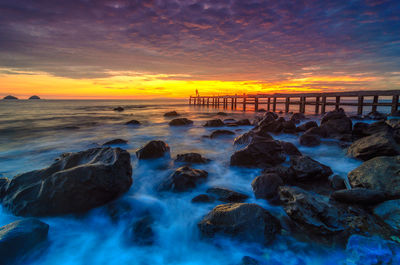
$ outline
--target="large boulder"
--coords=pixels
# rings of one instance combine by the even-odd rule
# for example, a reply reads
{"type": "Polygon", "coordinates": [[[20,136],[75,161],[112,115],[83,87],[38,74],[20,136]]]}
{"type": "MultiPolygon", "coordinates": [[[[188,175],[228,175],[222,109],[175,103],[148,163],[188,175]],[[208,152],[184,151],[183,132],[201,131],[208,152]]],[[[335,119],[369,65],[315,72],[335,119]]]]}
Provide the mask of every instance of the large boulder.
{"type": "Polygon", "coordinates": [[[262,130],[268,132],[274,133],[276,134],[280,133],[283,129],[284,119],[282,120],[279,119],[275,120],[267,120],[265,117],[261,122],[260,120],[258,127],[262,130]]]}
{"type": "Polygon", "coordinates": [[[168,190],[176,192],[183,192],[195,188],[197,184],[202,182],[208,177],[208,173],[203,170],[195,169],[185,166],[179,168],[161,183],[159,190],[168,190]]]}
{"type": "Polygon", "coordinates": [[[187,153],[183,154],[178,154],[176,160],[175,158],[175,162],[191,164],[205,164],[211,161],[210,159],[204,158],[201,154],[197,153],[187,153]]]}
{"type": "Polygon", "coordinates": [[[223,202],[233,203],[234,202],[241,202],[245,201],[248,197],[247,195],[225,188],[221,187],[212,187],[207,190],[207,193],[211,195],[216,199],[223,202]]]}
{"type": "Polygon", "coordinates": [[[11,223],[0,228],[0,253],[1,259],[0,264],[12,264],[19,258],[25,255],[30,251],[40,246],[40,244],[47,240],[49,225],[38,220],[32,218],[28,218],[11,223]]]}
{"type": "Polygon", "coordinates": [[[230,164],[233,166],[256,167],[262,167],[273,166],[282,163],[286,160],[286,155],[282,146],[279,141],[269,140],[262,140],[258,141],[254,141],[244,148],[235,152],[231,157],[230,164]]]}
{"type": "Polygon", "coordinates": [[[220,119],[215,119],[207,121],[204,125],[204,127],[221,127],[225,125],[223,121],[220,119]]]}
{"type": "Polygon", "coordinates": [[[381,203],[389,199],[389,197],[387,193],[383,191],[367,189],[365,188],[356,188],[348,190],[346,189],[336,191],[331,194],[331,198],[335,199],[337,201],[350,204],[357,204],[372,205],[376,204],[381,203]]]}
{"type": "Polygon", "coordinates": [[[346,115],[343,109],[338,109],[340,110],[336,110],[326,113],[323,117],[321,121],[321,128],[326,131],[328,137],[334,137],[341,136],[345,134],[351,134],[352,132],[352,120],[348,117],[346,115]]]}
{"type": "Polygon", "coordinates": [[[258,199],[264,199],[274,203],[279,201],[279,199],[278,188],[284,184],[282,179],[278,174],[274,173],[270,173],[266,174],[263,174],[259,176],[258,176],[252,181],[251,185],[254,192],[255,197],[258,199]]]}
{"type": "Polygon", "coordinates": [[[318,124],[314,121],[309,121],[297,127],[297,131],[304,132],[312,128],[314,128],[318,127],[318,124]]]}
{"type": "Polygon", "coordinates": [[[400,154],[400,147],[393,138],[391,134],[387,133],[378,133],[362,138],[352,143],[347,152],[349,156],[357,158],[365,161],[378,156],[394,156],[400,154]]]}
{"type": "Polygon", "coordinates": [[[302,113],[295,113],[291,116],[290,120],[294,121],[297,124],[301,122],[301,121],[306,119],[306,116],[302,113]]]}
{"type": "Polygon", "coordinates": [[[132,183],[132,169],[130,161],[130,156],[128,152],[119,148],[108,148],[96,148],[76,153],[65,153],[55,161],[52,165],[47,168],[33,171],[16,176],[11,180],[6,190],[3,200],[3,206],[14,214],[20,216],[44,216],[74,213],[81,213],[105,204],[117,198],[127,191],[128,191],[132,183]]]}
{"type": "Polygon", "coordinates": [[[273,137],[266,132],[259,128],[252,130],[243,134],[239,136],[234,139],[234,145],[247,145],[255,139],[272,140],[273,140],[273,137]]]}
{"type": "Polygon", "coordinates": [[[373,209],[373,213],[378,216],[394,229],[400,232],[400,199],[396,199],[398,200],[389,200],[382,203],[378,205],[373,209]]]}
{"type": "Polygon", "coordinates": [[[186,118],[177,118],[175,119],[174,119],[169,122],[169,126],[183,126],[192,125],[193,123],[193,121],[186,118]]]}
{"type": "Polygon", "coordinates": [[[304,133],[304,134],[300,136],[299,141],[300,144],[304,146],[312,147],[320,145],[321,143],[320,137],[317,135],[309,133],[304,133]]]}
{"type": "Polygon", "coordinates": [[[231,203],[216,206],[213,210],[206,215],[198,225],[199,228],[203,235],[207,237],[212,237],[217,234],[233,237],[238,238],[236,239],[265,244],[270,243],[274,238],[276,234],[280,232],[281,227],[279,221],[267,211],[258,205],[257,204],[243,203],[231,203]]]}
{"type": "Polygon", "coordinates": [[[355,169],[348,174],[348,178],[352,187],[354,188],[358,187],[383,191],[388,193],[392,196],[396,196],[400,194],[400,156],[395,156],[391,157],[377,157],[372,159],[365,162],[355,169]]]}
{"type": "Polygon", "coordinates": [[[170,147],[165,142],[157,140],[153,140],[145,144],[142,148],[135,152],[138,159],[154,159],[168,156],[169,158],[170,154],[170,147]]]}
{"type": "Polygon", "coordinates": [[[285,153],[290,156],[301,156],[302,154],[294,144],[290,142],[280,141],[279,141],[285,153]]]}
{"type": "Polygon", "coordinates": [[[296,182],[301,182],[322,181],[327,181],[329,177],[333,173],[331,168],[318,162],[307,156],[292,156],[290,159],[290,168],[289,168],[292,173],[293,179],[296,182]]]}

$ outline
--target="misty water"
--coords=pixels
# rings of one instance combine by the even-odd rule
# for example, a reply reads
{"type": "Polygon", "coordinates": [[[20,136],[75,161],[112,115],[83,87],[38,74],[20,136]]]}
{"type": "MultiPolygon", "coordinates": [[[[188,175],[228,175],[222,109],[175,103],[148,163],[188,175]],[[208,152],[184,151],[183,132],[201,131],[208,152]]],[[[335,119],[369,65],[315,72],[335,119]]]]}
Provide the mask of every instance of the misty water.
{"type": "MultiPolygon", "coordinates": [[[[130,152],[133,170],[133,186],[118,200],[131,206],[131,210],[124,212],[118,220],[112,220],[107,206],[95,209],[83,215],[39,218],[50,225],[47,246],[25,257],[22,263],[27,264],[220,264],[239,264],[243,256],[251,256],[267,264],[341,264],[349,259],[344,250],[315,245],[297,241],[284,232],[269,246],[245,243],[225,238],[204,239],[200,235],[197,224],[207,212],[220,203],[200,204],[191,203],[192,198],[215,186],[225,187],[247,194],[250,198],[246,201],[257,203],[284,220],[285,214],[281,207],[271,206],[264,200],[254,198],[250,183],[259,174],[261,170],[233,168],[229,166],[229,160],[234,150],[233,137],[210,139],[202,138],[216,129],[202,127],[205,121],[217,117],[215,112],[224,111],[230,114],[226,118],[240,119],[245,118],[253,119],[256,114],[252,111],[245,112],[201,107],[188,106],[186,101],[72,101],[4,101],[0,102],[0,176],[11,178],[18,174],[47,167],[62,153],[80,151],[95,147],[115,138],[127,139],[129,143],[120,147],[130,152]],[[208,180],[190,192],[177,193],[156,191],[158,184],[179,166],[172,161],[176,154],[197,152],[213,161],[209,164],[192,166],[209,172],[208,180]],[[151,246],[139,246],[127,241],[127,227],[150,212],[154,217],[155,244],[151,246]],[[167,164],[157,161],[137,161],[135,151],[150,140],[163,140],[169,144],[172,158],[167,164]],[[175,110],[195,122],[193,126],[171,128],[168,124],[170,118],[164,118],[163,113],[175,110]],[[136,127],[128,126],[123,124],[132,119],[139,120],[143,125],[136,127]],[[124,106],[125,112],[114,112],[113,107],[124,106]]],[[[294,143],[303,154],[331,167],[335,174],[344,175],[362,163],[345,156],[345,151],[333,140],[326,140],[321,146],[312,148],[299,146],[297,135],[281,134],[273,137],[294,143]]],[[[0,227],[19,219],[0,207],[0,227]]],[[[228,127],[238,135],[252,128],[250,126],[228,127]]],[[[316,121],[318,116],[310,115],[316,121]]]]}

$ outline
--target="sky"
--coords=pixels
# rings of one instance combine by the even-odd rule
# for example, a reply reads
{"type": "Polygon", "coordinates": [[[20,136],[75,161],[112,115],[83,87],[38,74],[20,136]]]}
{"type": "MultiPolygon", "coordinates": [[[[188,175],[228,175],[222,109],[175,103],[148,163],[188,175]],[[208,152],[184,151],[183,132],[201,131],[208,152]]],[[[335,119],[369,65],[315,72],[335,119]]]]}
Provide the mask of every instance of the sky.
{"type": "Polygon", "coordinates": [[[202,95],[257,93],[400,89],[400,0],[394,0],[309,0],[220,0],[148,0],[144,1],[110,0],[0,0],[0,97],[10,94],[23,98],[36,94],[45,98],[130,98],[185,97],[194,94],[197,88],[202,95]]]}

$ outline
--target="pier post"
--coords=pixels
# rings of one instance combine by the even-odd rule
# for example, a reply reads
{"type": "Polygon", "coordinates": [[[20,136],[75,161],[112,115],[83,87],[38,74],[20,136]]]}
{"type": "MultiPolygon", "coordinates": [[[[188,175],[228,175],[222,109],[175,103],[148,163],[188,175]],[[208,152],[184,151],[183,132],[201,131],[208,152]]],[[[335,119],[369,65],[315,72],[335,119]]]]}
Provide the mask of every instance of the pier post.
{"type": "Polygon", "coordinates": [[[326,112],[326,96],[322,96],[321,112],[321,114],[325,114],[326,112]]]}
{"type": "Polygon", "coordinates": [[[363,111],[364,98],[363,96],[359,96],[358,98],[357,113],[358,115],[362,115],[363,111]]]}
{"type": "Polygon", "coordinates": [[[275,96],[273,99],[273,110],[271,111],[276,112],[276,105],[277,99],[275,96]]]}
{"type": "Polygon", "coordinates": [[[288,113],[289,111],[290,101],[290,97],[286,97],[285,108],[285,113],[288,113]]]}
{"type": "Polygon", "coordinates": [[[397,113],[398,107],[399,96],[398,95],[394,95],[392,99],[391,114],[394,114],[396,111],[397,113]]]}
{"type": "Polygon", "coordinates": [[[254,102],[255,106],[255,111],[258,111],[258,97],[255,97],[254,101],[255,99],[255,104],[254,102]]]}
{"type": "Polygon", "coordinates": [[[234,99],[232,96],[231,101],[231,108],[233,111],[234,107],[234,99]]]}
{"type": "Polygon", "coordinates": [[[208,101],[210,101],[208,96],[207,98],[207,107],[208,107],[210,102],[208,101]]]}
{"type": "Polygon", "coordinates": [[[189,98],[189,105],[191,105],[191,95],[189,98]]]}
{"type": "Polygon", "coordinates": [[[268,97],[267,104],[267,110],[270,111],[270,103],[271,99],[272,98],[268,97]]]}
{"type": "Polygon", "coordinates": [[[339,110],[340,104],[340,96],[336,96],[335,110],[339,110]]]}
{"type": "Polygon", "coordinates": [[[305,113],[306,98],[307,97],[301,97],[300,104],[300,111],[301,113],[305,113]]]}
{"type": "Polygon", "coordinates": [[[316,98],[315,113],[318,114],[319,112],[320,98],[318,95],[316,98]]]}
{"type": "Polygon", "coordinates": [[[243,111],[247,110],[246,109],[246,96],[247,95],[243,94],[243,111]]]}
{"type": "Polygon", "coordinates": [[[376,112],[377,110],[378,96],[377,95],[373,97],[373,99],[372,112],[376,112]]]}

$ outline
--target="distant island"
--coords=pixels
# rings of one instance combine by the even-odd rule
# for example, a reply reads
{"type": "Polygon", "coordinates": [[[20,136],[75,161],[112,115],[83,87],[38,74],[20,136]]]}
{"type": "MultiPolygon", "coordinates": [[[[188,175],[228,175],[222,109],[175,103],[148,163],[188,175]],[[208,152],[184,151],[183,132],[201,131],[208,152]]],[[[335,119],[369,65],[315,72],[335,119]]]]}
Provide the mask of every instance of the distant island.
{"type": "Polygon", "coordinates": [[[18,100],[18,98],[14,96],[10,95],[7,96],[2,99],[7,100],[18,100]]]}
{"type": "Polygon", "coordinates": [[[38,100],[41,98],[39,96],[35,95],[32,96],[28,99],[31,100],[38,100]]]}

